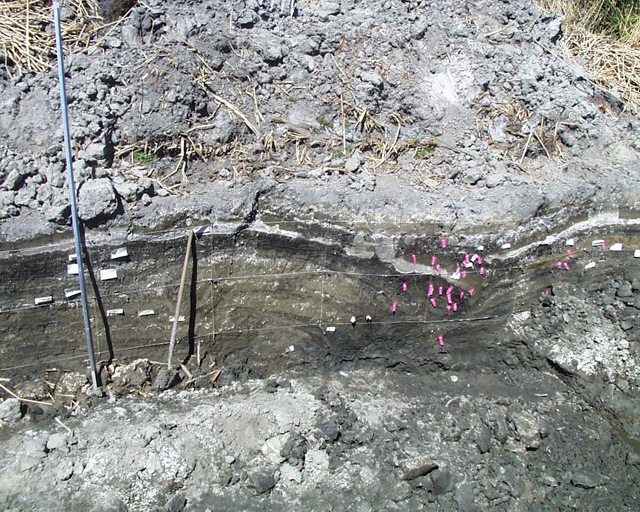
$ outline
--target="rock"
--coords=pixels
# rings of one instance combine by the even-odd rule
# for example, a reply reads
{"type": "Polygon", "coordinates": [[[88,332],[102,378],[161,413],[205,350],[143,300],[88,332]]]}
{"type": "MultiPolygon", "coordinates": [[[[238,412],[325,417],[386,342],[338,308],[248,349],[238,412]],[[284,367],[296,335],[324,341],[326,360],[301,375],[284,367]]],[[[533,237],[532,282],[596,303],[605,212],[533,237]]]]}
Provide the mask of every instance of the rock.
{"type": "Polygon", "coordinates": [[[320,432],[321,438],[329,442],[334,442],[338,439],[340,435],[340,431],[338,426],[335,420],[328,420],[319,424],[317,427],[320,432]]]}
{"type": "Polygon", "coordinates": [[[640,454],[634,451],[631,451],[627,453],[625,461],[627,465],[635,466],[640,465],[640,454]]]}
{"type": "Polygon", "coordinates": [[[336,2],[321,2],[315,7],[314,12],[317,16],[324,20],[326,20],[329,16],[336,15],[340,13],[340,3],[336,2]]]}
{"type": "Polygon", "coordinates": [[[18,399],[14,398],[6,398],[0,405],[0,421],[7,422],[15,422],[20,420],[23,416],[22,404],[18,399]]]}
{"type": "Polygon", "coordinates": [[[287,440],[288,436],[286,435],[282,435],[278,436],[275,436],[267,440],[262,446],[261,450],[266,459],[270,462],[275,463],[279,463],[284,461],[284,457],[282,455],[282,450],[287,440]]]}
{"type": "Polygon", "coordinates": [[[608,481],[608,478],[593,471],[589,470],[582,470],[573,474],[570,481],[572,485],[583,488],[587,489],[594,488],[598,486],[603,485],[608,481]]]}
{"type": "Polygon", "coordinates": [[[444,469],[433,474],[432,478],[433,484],[433,493],[436,495],[442,495],[452,491],[455,486],[455,480],[453,475],[448,469],[444,469]]]}
{"type": "Polygon", "coordinates": [[[78,158],[84,160],[88,162],[96,162],[101,161],[106,159],[107,149],[104,143],[91,143],[82,151],[78,152],[78,158]]]}
{"type": "Polygon", "coordinates": [[[170,370],[165,368],[159,371],[157,376],[153,383],[154,389],[161,390],[165,390],[170,388],[174,386],[180,382],[180,376],[178,371],[174,369],[170,370]]]}
{"type": "Polygon", "coordinates": [[[122,183],[115,183],[114,187],[118,195],[123,199],[128,202],[132,202],[136,200],[139,196],[141,191],[141,187],[137,184],[130,181],[126,181],[122,183]]]}
{"type": "Polygon", "coordinates": [[[115,393],[122,394],[131,392],[142,387],[151,381],[151,366],[148,359],[139,359],[125,366],[119,366],[114,372],[112,376],[112,383],[115,393]]]}
{"type": "Polygon", "coordinates": [[[305,470],[326,471],[329,469],[329,458],[328,454],[324,451],[320,450],[310,450],[306,453],[305,460],[305,470]]]}
{"type": "Polygon", "coordinates": [[[10,191],[14,191],[18,190],[24,181],[26,176],[16,169],[14,169],[9,173],[2,186],[4,189],[10,191]]]}
{"type": "Polygon", "coordinates": [[[361,163],[359,159],[352,157],[347,159],[345,163],[345,167],[348,171],[353,172],[355,172],[359,168],[361,163]]]}
{"type": "Polygon", "coordinates": [[[24,443],[23,448],[23,452],[26,457],[31,457],[37,459],[41,459],[45,458],[47,454],[46,449],[46,445],[47,437],[39,437],[34,439],[30,439],[24,443]]]}
{"type": "Polygon", "coordinates": [[[474,485],[471,483],[466,483],[457,487],[455,494],[455,499],[459,512],[469,512],[477,510],[475,503],[474,494],[474,485]]]}
{"type": "Polygon", "coordinates": [[[239,14],[237,21],[238,26],[245,28],[249,28],[253,27],[253,25],[259,21],[259,17],[255,11],[249,9],[245,9],[239,14]]]}
{"type": "Polygon", "coordinates": [[[40,462],[40,458],[31,456],[26,456],[20,459],[19,471],[24,472],[29,471],[37,467],[40,462]]]}
{"type": "Polygon", "coordinates": [[[66,437],[62,434],[57,433],[49,436],[48,441],[47,439],[46,446],[47,450],[51,451],[59,449],[67,445],[67,441],[66,437]]]}
{"type": "Polygon", "coordinates": [[[65,481],[69,479],[73,476],[74,467],[71,461],[67,460],[62,460],[55,468],[55,472],[56,478],[60,481],[65,481]]]}
{"type": "Polygon", "coordinates": [[[365,82],[369,83],[377,87],[382,87],[384,83],[382,77],[378,73],[372,72],[363,72],[361,75],[361,79],[365,82]]]}
{"type": "Polygon", "coordinates": [[[267,64],[271,65],[275,65],[281,62],[284,56],[283,48],[282,45],[274,41],[270,41],[261,50],[261,55],[263,59],[267,64]]]}
{"type": "Polygon", "coordinates": [[[58,204],[47,207],[44,211],[45,218],[50,222],[62,225],[67,225],[70,221],[71,209],[70,204],[66,203],[67,204],[58,204]]]}
{"type": "Polygon", "coordinates": [[[414,460],[404,464],[404,467],[402,476],[402,480],[409,481],[426,475],[439,468],[438,464],[432,461],[427,459],[428,460],[414,460]]]}
{"type": "Polygon", "coordinates": [[[490,451],[491,433],[488,427],[484,425],[480,425],[476,430],[475,439],[476,444],[481,454],[486,453],[490,451]]]}
{"type": "Polygon", "coordinates": [[[262,494],[267,492],[271,490],[276,484],[276,480],[274,476],[272,471],[265,469],[248,474],[248,484],[249,488],[254,489],[258,494],[262,494]]]}
{"type": "Polygon", "coordinates": [[[538,448],[541,442],[540,433],[540,422],[531,414],[525,411],[512,414],[511,419],[517,432],[519,438],[527,450],[534,450],[538,448]]]}
{"type": "Polygon", "coordinates": [[[165,507],[165,512],[182,512],[185,508],[187,504],[187,498],[182,495],[175,495],[170,499],[165,507]]]}
{"type": "Polygon", "coordinates": [[[299,434],[294,432],[286,440],[281,450],[280,454],[284,460],[304,461],[307,449],[307,443],[305,438],[299,434]]]}
{"type": "Polygon", "coordinates": [[[81,373],[75,372],[66,372],[59,380],[55,389],[55,393],[71,395],[75,396],[81,394],[89,384],[87,377],[81,373]]]}
{"type": "Polygon", "coordinates": [[[616,296],[623,298],[631,297],[633,296],[633,292],[632,288],[631,283],[627,282],[623,282],[617,290],[616,292],[616,296]]]}
{"type": "Polygon", "coordinates": [[[118,206],[118,200],[113,186],[111,182],[108,178],[99,178],[101,179],[90,180],[84,183],[79,190],[79,204],[78,208],[80,218],[87,221],[104,218],[110,218],[117,212],[118,206]]]}
{"type": "Polygon", "coordinates": [[[301,471],[297,468],[288,463],[285,463],[280,466],[280,472],[281,478],[288,481],[292,481],[297,483],[301,483],[302,479],[302,475],[301,471]]]}

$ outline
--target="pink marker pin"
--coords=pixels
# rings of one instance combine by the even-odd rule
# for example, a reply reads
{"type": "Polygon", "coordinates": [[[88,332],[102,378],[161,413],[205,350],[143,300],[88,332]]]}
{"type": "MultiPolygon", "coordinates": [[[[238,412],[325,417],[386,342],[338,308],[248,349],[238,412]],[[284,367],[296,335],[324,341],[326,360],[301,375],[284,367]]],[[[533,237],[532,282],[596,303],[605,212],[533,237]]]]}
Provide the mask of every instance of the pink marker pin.
{"type": "Polygon", "coordinates": [[[472,296],[473,296],[473,295],[475,292],[475,288],[471,288],[469,291],[469,295],[472,296]]]}
{"type": "Polygon", "coordinates": [[[451,295],[447,295],[447,302],[450,304],[452,304],[452,297],[451,295]]]}
{"type": "Polygon", "coordinates": [[[441,334],[438,339],[439,340],[439,344],[440,346],[444,346],[444,342],[443,337],[441,334]]]}
{"type": "Polygon", "coordinates": [[[437,307],[437,303],[435,298],[431,298],[430,300],[432,305],[433,305],[434,309],[435,308],[437,307]]]}
{"type": "Polygon", "coordinates": [[[412,254],[412,259],[414,264],[417,264],[417,258],[415,254],[412,254]]]}
{"type": "Polygon", "coordinates": [[[446,240],[444,237],[441,241],[441,245],[444,250],[447,246],[446,240]]]}
{"type": "Polygon", "coordinates": [[[431,262],[431,266],[435,266],[436,264],[437,258],[436,256],[432,256],[431,262]]]}
{"type": "Polygon", "coordinates": [[[468,253],[465,254],[465,258],[464,262],[466,263],[469,263],[470,261],[471,255],[468,253]]]}
{"type": "Polygon", "coordinates": [[[447,295],[451,295],[454,289],[454,287],[453,286],[449,286],[446,293],[447,295]]]}
{"type": "Polygon", "coordinates": [[[465,294],[463,290],[461,290],[460,293],[460,299],[463,299],[465,294]]]}
{"type": "Polygon", "coordinates": [[[568,257],[572,259],[573,257],[573,253],[571,249],[568,249],[568,257]]]}
{"type": "Polygon", "coordinates": [[[447,305],[447,312],[450,312],[451,310],[451,305],[447,305]]]}
{"type": "Polygon", "coordinates": [[[467,272],[468,271],[464,270],[462,272],[462,277],[463,279],[467,277],[467,272]]]}
{"type": "Polygon", "coordinates": [[[436,268],[438,276],[439,274],[440,276],[442,272],[442,268],[440,264],[437,264],[436,268]]]}
{"type": "Polygon", "coordinates": [[[395,315],[397,308],[397,302],[395,301],[393,301],[392,307],[392,311],[395,315]]]}
{"type": "Polygon", "coordinates": [[[570,270],[570,268],[569,264],[565,262],[564,265],[563,264],[565,270],[570,270]]]}
{"type": "Polygon", "coordinates": [[[430,283],[429,285],[427,297],[431,297],[432,296],[434,292],[434,288],[433,284],[430,283]]]}
{"type": "Polygon", "coordinates": [[[478,256],[478,260],[477,260],[479,265],[482,265],[483,261],[481,256],[478,256]]]}
{"type": "Polygon", "coordinates": [[[438,293],[441,297],[443,294],[444,289],[443,286],[439,286],[438,291],[438,293]]]}
{"type": "Polygon", "coordinates": [[[481,267],[479,273],[480,275],[484,275],[485,273],[485,268],[483,267],[481,267]]]}
{"type": "Polygon", "coordinates": [[[402,287],[402,291],[405,292],[407,291],[407,283],[405,282],[403,282],[402,287]]]}
{"type": "Polygon", "coordinates": [[[456,312],[457,312],[458,308],[458,304],[457,303],[453,303],[453,311],[456,312]]]}

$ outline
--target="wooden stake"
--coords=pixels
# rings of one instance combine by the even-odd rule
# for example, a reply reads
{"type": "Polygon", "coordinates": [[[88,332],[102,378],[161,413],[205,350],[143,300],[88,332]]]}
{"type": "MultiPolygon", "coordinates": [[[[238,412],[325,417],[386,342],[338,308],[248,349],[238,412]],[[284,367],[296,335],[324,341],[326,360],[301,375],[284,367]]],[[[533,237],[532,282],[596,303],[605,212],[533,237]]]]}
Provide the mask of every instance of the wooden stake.
{"type": "Polygon", "coordinates": [[[177,330],[180,310],[184,288],[186,278],[188,263],[190,256],[192,243],[194,234],[193,230],[190,230],[188,240],[182,271],[181,279],[178,294],[173,324],[170,341],[168,360],[167,366],[170,371],[172,368],[172,357],[175,344],[177,330]]]}

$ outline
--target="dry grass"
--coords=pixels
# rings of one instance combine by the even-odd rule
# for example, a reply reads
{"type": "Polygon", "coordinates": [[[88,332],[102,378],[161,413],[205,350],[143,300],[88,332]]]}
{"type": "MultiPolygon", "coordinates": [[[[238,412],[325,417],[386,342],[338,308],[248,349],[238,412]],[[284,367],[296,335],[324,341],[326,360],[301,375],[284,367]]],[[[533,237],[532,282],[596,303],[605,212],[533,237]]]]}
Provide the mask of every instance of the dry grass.
{"type": "Polygon", "coordinates": [[[632,2],[628,2],[628,7],[620,9],[615,7],[618,3],[611,0],[535,0],[541,9],[550,12],[562,13],[566,18],[564,25],[566,34],[562,41],[565,52],[572,58],[583,57],[588,60],[588,67],[597,82],[609,90],[614,95],[632,104],[627,106],[636,112],[640,112],[640,7],[632,2]]]}
{"type": "MultiPolygon", "coordinates": [[[[25,71],[46,72],[55,65],[55,42],[52,31],[53,19],[52,4],[50,0],[0,0],[0,54],[8,71],[20,74],[25,71]]],[[[67,0],[61,3],[71,15],[61,20],[65,48],[69,51],[74,52],[86,49],[91,43],[96,32],[105,26],[100,15],[97,0],[67,0]]]]}

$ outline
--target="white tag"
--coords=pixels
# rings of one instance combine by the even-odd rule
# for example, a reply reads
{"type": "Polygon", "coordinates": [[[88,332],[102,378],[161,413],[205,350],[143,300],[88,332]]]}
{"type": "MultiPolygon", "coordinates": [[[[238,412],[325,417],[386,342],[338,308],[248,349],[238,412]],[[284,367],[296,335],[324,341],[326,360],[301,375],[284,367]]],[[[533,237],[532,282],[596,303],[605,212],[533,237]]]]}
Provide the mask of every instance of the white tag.
{"type": "Polygon", "coordinates": [[[115,269],[105,269],[100,271],[100,278],[102,281],[111,280],[117,279],[117,270],[115,269]]]}

